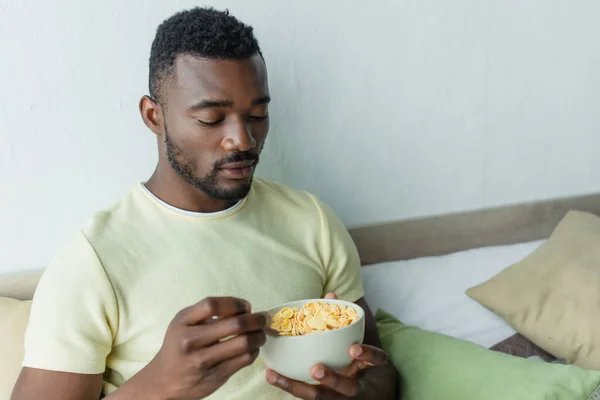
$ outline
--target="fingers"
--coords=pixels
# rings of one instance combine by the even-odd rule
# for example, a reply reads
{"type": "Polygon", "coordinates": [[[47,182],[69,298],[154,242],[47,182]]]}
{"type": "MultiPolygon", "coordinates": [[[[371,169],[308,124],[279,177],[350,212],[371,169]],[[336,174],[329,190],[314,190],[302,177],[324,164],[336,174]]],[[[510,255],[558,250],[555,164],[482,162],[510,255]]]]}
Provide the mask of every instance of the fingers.
{"type": "Polygon", "coordinates": [[[199,369],[208,370],[220,364],[229,360],[234,359],[245,354],[251,354],[259,350],[262,345],[266,342],[266,337],[264,332],[256,332],[248,334],[240,335],[206,348],[202,352],[198,352],[197,357],[197,366],[199,369]]]}
{"type": "Polygon", "coordinates": [[[259,350],[256,350],[250,353],[245,353],[225,361],[212,368],[204,377],[203,379],[212,380],[220,384],[225,383],[230,377],[241,369],[251,365],[255,361],[259,354],[259,350]]]}
{"type": "Polygon", "coordinates": [[[267,326],[264,331],[268,336],[272,336],[275,337],[280,336],[279,332],[277,330],[273,329],[268,326],[267,326]]]}
{"type": "Polygon", "coordinates": [[[273,321],[273,317],[270,313],[265,313],[266,318],[266,322],[265,333],[269,336],[280,336],[278,331],[272,328],[271,327],[273,321]]]}
{"type": "Polygon", "coordinates": [[[266,379],[270,384],[279,388],[289,393],[295,397],[306,400],[338,400],[347,399],[347,396],[333,391],[322,386],[311,385],[296,381],[282,376],[274,371],[267,369],[266,379]]]}
{"type": "Polygon", "coordinates": [[[337,300],[338,298],[336,294],[331,292],[329,293],[327,293],[324,298],[327,299],[333,299],[337,300]]]}
{"type": "Polygon", "coordinates": [[[208,346],[214,345],[223,339],[236,335],[254,332],[265,332],[267,317],[266,313],[258,313],[256,314],[245,314],[214,321],[208,324],[202,324],[184,327],[181,340],[182,350],[185,352],[190,352],[208,346]]]}
{"type": "Polygon", "coordinates": [[[311,369],[311,376],[321,384],[321,385],[329,388],[335,392],[342,394],[349,397],[353,397],[357,395],[360,389],[359,383],[356,379],[338,374],[328,369],[321,365],[317,365],[311,369]]]}
{"type": "Polygon", "coordinates": [[[192,327],[202,334],[207,336],[208,340],[207,344],[235,335],[253,332],[264,331],[267,326],[267,319],[268,317],[266,313],[257,313],[253,314],[247,314],[226,318],[213,323],[209,325],[198,326],[192,327]]]}
{"type": "Polygon", "coordinates": [[[387,354],[382,350],[373,346],[354,344],[356,345],[351,346],[349,353],[355,360],[344,370],[343,374],[347,376],[353,376],[361,370],[380,365],[385,365],[388,360],[387,354]]]}
{"type": "Polygon", "coordinates": [[[176,316],[175,320],[185,325],[195,325],[213,317],[224,318],[251,312],[251,305],[246,301],[242,299],[231,297],[208,297],[193,305],[184,309],[176,316]]]}
{"type": "Polygon", "coordinates": [[[355,344],[351,346],[350,351],[350,355],[356,360],[371,364],[374,366],[384,365],[388,362],[388,357],[385,351],[375,346],[355,344]]]}

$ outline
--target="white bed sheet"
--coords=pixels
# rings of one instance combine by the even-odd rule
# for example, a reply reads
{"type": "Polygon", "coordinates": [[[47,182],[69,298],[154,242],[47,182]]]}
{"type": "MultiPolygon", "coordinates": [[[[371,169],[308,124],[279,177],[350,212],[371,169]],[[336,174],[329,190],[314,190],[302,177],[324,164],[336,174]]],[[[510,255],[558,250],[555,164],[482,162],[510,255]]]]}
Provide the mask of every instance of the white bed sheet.
{"type": "Polygon", "coordinates": [[[468,288],[483,282],[530,254],[545,241],[538,241],[513,245],[481,248],[442,256],[384,263],[363,267],[362,272],[366,300],[373,312],[380,308],[392,314],[404,323],[469,341],[488,348],[517,333],[506,322],[468,297],[464,292],[468,288]]]}

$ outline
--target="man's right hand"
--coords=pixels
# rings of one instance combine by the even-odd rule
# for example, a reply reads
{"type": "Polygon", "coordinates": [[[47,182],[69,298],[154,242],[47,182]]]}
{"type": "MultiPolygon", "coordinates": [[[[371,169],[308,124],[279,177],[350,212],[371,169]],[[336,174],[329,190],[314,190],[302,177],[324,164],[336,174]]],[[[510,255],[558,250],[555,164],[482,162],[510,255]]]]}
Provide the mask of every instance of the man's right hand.
{"type": "Polygon", "coordinates": [[[266,342],[267,317],[265,313],[251,314],[251,305],[244,300],[231,297],[215,297],[204,299],[198,303],[179,312],[169,325],[162,347],[153,360],[121,388],[106,399],[128,398],[195,400],[209,396],[225,383],[231,376],[241,369],[253,363],[259,353],[259,349],[266,342]]]}

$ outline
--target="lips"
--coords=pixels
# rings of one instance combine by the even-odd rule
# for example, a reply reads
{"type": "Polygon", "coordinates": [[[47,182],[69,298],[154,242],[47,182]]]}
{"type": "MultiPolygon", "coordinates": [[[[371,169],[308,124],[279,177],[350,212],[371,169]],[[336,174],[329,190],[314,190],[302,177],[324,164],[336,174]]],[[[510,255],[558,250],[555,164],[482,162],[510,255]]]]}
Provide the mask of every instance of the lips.
{"type": "Polygon", "coordinates": [[[250,178],[256,164],[256,160],[248,160],[240,162],[225,164],[219,168],[221,174],[224,178],[236,180],[244,180],[250,178]]]}
{"type": "Polygon", "coordinates": [[[250,160],[246,161],[227,164],[220,167],[220,169],[239,169],[249,167],[254,165],[255,164],[255,160],[250,160]]]}

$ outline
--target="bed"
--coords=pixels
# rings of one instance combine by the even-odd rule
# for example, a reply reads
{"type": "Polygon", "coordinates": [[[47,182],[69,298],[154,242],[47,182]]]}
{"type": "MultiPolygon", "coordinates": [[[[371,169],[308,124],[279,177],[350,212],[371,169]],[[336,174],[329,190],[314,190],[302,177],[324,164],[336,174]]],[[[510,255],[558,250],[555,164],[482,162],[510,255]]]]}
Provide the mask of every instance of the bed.
{"type": "Polygon", "coordinates": [[[586,195],[431,217],[351,228],[350,233],[357,246],[363,266],[362,272],[367,302],[372,309],[384,308],[404,323],[469,341],[491,349],[517,333],[502,319],[486,309],[465,294],[466,289],[483,282],[532,253],[551,235],[556,226],[570,210],[578,210],[600,215],[600,194],[586,195]]]}

